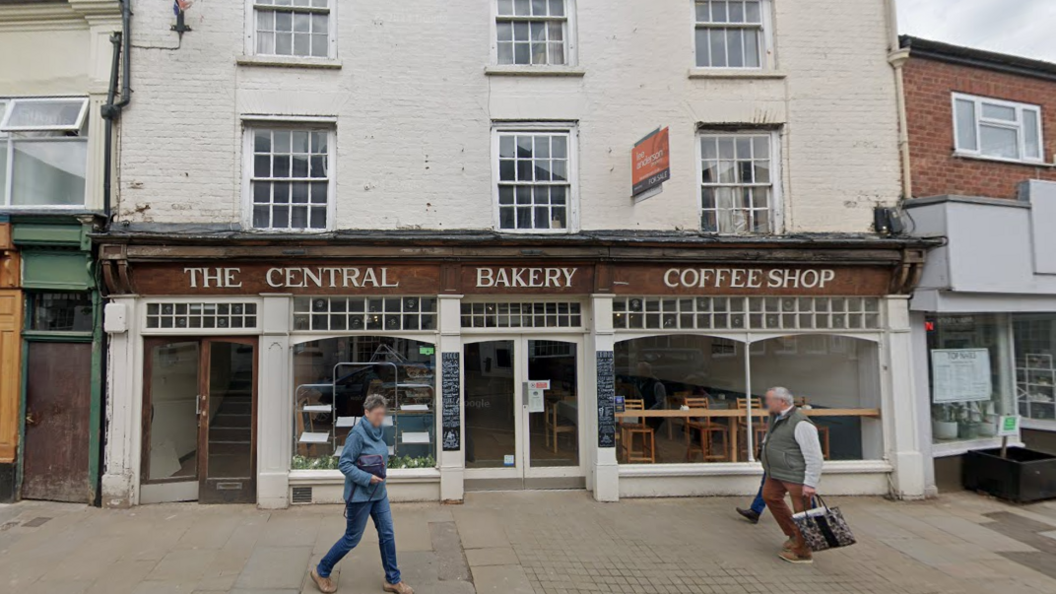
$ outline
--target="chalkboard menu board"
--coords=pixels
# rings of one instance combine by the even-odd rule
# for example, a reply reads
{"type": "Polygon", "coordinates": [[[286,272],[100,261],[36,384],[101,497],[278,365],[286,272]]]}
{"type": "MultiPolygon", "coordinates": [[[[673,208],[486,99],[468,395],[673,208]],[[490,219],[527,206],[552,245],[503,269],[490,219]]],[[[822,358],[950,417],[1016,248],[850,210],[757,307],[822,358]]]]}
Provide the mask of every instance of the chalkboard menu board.
{"type": "Polygon", "coordinates": [[[615,416],[615,370],[614,353],[610,351],[602,351],[597,353],[597,383],[598,405],[598,448],[612,448],[616,446],[615,437],[616,427],[615,416]]]}
{"type": "Polygon", "coordinates": [[[444,352],[442,356],[442,447],[443,451],[459,451],[461,446],[460,427],[460,354],[456,352],[444,352]]]}

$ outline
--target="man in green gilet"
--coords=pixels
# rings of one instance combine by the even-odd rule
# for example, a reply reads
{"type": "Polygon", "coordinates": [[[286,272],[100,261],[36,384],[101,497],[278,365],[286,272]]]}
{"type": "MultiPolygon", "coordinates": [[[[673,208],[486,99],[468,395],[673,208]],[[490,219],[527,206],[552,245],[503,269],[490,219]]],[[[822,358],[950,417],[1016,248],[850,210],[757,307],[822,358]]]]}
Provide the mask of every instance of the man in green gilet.
{"type": "Polygon", "coordinates": [[[794,405],[794,397],[787,388],[775,387],[767,391],[765,400],[770,416],[769,429],[761,447],[761,461],[767,477],[763,487],[763,497],[775,520],[788,538],[779,557],[790,563],[812,563],[812,553],[792,519],[793,513],[785,502],[786,493],[790,496],[796,513],[804,511],[815,494],[821,476],[823,456],[817,429],[807,416],[794,405]]]}

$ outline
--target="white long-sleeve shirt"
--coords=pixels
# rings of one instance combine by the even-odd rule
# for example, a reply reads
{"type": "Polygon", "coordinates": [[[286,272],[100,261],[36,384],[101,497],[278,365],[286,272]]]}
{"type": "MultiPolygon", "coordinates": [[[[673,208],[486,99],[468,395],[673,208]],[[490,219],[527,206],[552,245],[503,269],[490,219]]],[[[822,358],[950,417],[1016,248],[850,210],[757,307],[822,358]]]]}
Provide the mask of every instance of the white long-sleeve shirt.
{"type": "Polygon", "coordinates": [[[821,446],[817,427],[811,423],[801,422],[796,427],[794,434],[795,439],[799,446],[804,457],[806,468],[804,478],[804,485],[813,488],[817,488],[821,478],[823,462],[823,452],[821,446]]]}

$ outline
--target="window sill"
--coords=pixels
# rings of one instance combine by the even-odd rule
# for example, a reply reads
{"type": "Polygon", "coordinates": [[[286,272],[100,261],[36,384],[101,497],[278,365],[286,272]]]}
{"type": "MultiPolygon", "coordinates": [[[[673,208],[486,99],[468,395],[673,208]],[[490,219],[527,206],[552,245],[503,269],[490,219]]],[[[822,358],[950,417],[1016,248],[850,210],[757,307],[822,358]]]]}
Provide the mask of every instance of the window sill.
{"type": "Polygon", "coordinates": [[[786,73],[780,71],[766,70],[713,69],[711,68],[690,68],[688,72],[688,78],[693,79],[743,79],[752,80],[783,79],[787,77],[786,73]]]}
{"type": "Polygon", "coordinates": [[[1050,163],[1043,161],[1032,161],[989,156],[967,153],[958,151],[952,153],[953,158],[972,160],[986,161],[1027,167],[1044,168],[1056,168],[1056,163],[1050,163]]]}
{"type": "MultiPolygon", "coordinates": [[[[757,462],[721,463],[650,464],[619,464],[619,474],[620,478],[660,478],[683,477],[729,476],[761,476],[761,465],[757,462]]],[[[865,460],[861,461],[825,461],[823,475],[838,474],[860,474],[889,473],[893,471],[893,467],[889,462],[882,460],[865,460]]]]}
{"type": "Polygon", "coordinates": [[[485,68],[485,74],[489,76],[511,76],[534,77],[584,77],[586,73],[584,69],[580,67],[564,66],[525,66],[503,65],[490,65],[485,68]]]}
{"type": "MultiPolygon", "coordinates": [[[[289,480],[291,484],[300,485],[322,485],[343,484],[346,477],[338,470],[306,470],[296,469],[289,472],[289,480]]],[[[440,480],[440,472],[438,468],[424,468],[422,469],[388,469],[387,481],[393,484],[421,483],[434,483],[440,480]]]]}
{"type": "Polygon", "coordinates": [[[243,66],[292,68],[323,69],[342,69],[342,62],[338,60],[311,58],[276,56],[239,56],[236,60],[236,64],[243,66]]]}
{"type": "MultiPolygon", "coordinates": [[[[1000,448],[1002,444],[1002,438],[998,437],[990,437],[971,440],[957,441],[934,443],[932,446],[932,455],[934,458],[945,457],[960,456],[965,454],[970,451],[1000,448]]],[[[1023,447],[1024,445],[1019,439],[1009,438],[1009,447],[1023,447]]]]}
{"type": "Polygon", "coordinates": [[[1020,422],[1022,430],[1023,429],[1039,431],[1056,432],[1056,420],[1030,419],[1022,416],[1020,422]]]}

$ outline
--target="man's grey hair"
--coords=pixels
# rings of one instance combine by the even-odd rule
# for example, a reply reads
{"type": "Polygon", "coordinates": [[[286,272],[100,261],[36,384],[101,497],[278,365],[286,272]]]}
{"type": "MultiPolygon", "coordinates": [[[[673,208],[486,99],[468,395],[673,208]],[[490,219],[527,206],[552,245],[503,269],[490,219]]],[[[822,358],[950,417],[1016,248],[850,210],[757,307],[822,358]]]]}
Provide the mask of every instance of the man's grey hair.
{"type": "Polygon", "coordinates": [[[385,397],[379,394],[371,394],[366,397],[364,404],[364,410],[368,412],[380,407],[385,408],[387,407],[387,401],[385,397]]]}
{"type": "Polygon", "coordinates": [[[768,393],[771,392],[775,395],[774,396],[780,399],[789,405],[794,405],[794,396],[786,387],[777,387],[773,387],[768,390],[768,393]]]}

